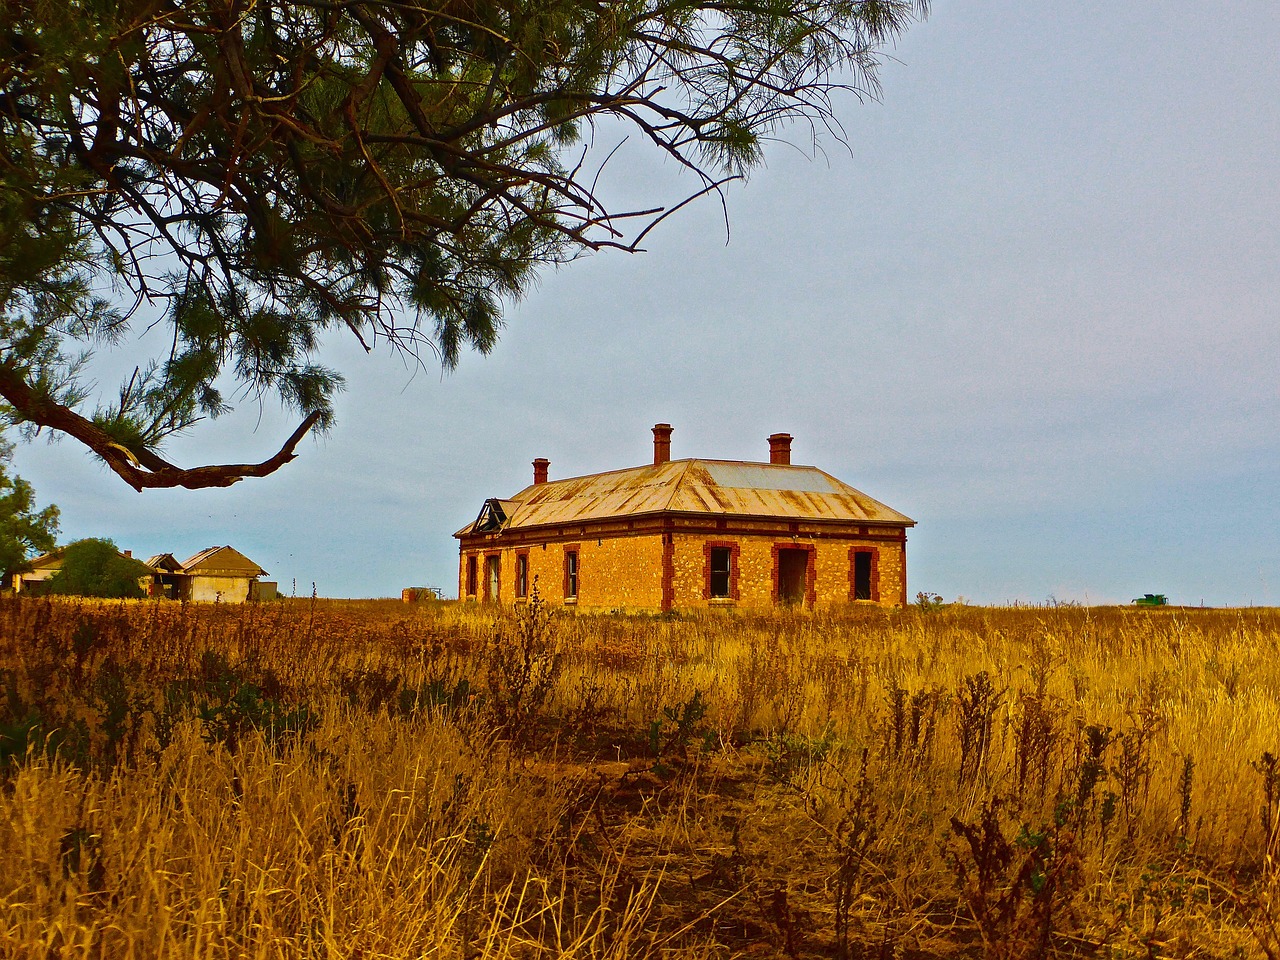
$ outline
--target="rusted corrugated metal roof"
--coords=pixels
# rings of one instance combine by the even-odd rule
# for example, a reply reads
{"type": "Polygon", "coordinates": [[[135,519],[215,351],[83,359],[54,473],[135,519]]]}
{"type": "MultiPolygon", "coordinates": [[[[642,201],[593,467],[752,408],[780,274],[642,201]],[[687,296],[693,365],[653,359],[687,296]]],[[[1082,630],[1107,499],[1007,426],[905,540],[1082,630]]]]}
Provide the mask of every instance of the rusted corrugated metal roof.
{"type": "MultiPolygon", "coordinates": [[[[504,530],[669,513],[914,525],[911,519],[815,467],[689,459],[531,485],[504,502],[507,518],[504,530]]],[[[461,536],[470,533],[474,523],[454,535],[461,536]]]]}
{"type": "Polygon", "coordinates": [[[266,571],[261,568],[254,562],[230,546],[217,546],[206,548],[182,563],[183,572],[210,574],[225,572],[252,577],[268,575],[266,571]]]}

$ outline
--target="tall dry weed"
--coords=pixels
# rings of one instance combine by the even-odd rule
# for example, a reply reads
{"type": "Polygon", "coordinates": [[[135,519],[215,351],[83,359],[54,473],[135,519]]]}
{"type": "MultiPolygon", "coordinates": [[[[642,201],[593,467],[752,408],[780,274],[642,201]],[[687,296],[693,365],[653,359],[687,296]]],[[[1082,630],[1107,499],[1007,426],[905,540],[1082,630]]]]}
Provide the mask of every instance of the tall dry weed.
{"type": "Polygon", "coordinates": [[[1005,610],[932,605],[928,609],[824,611],[775,617],[575,615],[468,605],[294,600],[247,606],[0,599],[0,955],[90,957],[391,956],[526,957],[865,956],[1275,956],[1274,851],[1280,840],[1280,617],[1270,611],[1005,610]]]}

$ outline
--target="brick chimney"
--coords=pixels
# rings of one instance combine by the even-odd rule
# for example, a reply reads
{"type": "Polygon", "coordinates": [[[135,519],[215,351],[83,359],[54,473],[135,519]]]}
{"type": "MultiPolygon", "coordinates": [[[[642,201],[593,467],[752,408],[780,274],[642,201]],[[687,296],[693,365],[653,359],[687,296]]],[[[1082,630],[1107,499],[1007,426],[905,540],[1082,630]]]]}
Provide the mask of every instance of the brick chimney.
{"type": "Polygon", "coordinates": [[[669,423],[658,423],[652,429],[654,440],[654,465],[659,465],[670,461],[670,439],[673,428],[669,423]]]}
{"type": "Polygon", "coordinates": [[[791,465],[791,447],[792,435],[785,433],[775,433],[768,438],[770,447],[770,464],[791,465]]]}
{"type": "Polygon", "coordinates": [[[536,485],[543,484],[548,481],[548,473],[550,461],[545,458],[538,458],[531,462],[534,468],[533,483],[536,485]]]}
{"type": "Polygon", "coordinates": [[[132,550],[127,549],[123,551],[124,557],[128,558],[132,558],[132,550]]]}

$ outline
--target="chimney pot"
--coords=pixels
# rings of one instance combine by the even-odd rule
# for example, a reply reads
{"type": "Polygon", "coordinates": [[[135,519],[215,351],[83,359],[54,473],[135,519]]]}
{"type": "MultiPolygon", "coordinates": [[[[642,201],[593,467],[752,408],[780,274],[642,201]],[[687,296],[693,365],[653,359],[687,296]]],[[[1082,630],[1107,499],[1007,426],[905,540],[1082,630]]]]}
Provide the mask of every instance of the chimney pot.
{"type": "Polygon", "coordinates": [[[536,458],[532,463],[534,470],[534,477],[533,481],[535,485],[543,484],[548,481],[548,474],[550,462],[547,458],[536,458]]]}
{"type": "Polygon", "coordinates": [[[785,433],[775,433],[768,438],[770,447],[770,464],[791,465],[791,447],[792,435],[785,433]]]}
{"type": "Polygon", "coordinates": [[[666,423],[658,423],[652,429],[654,440],[654,465],[659,465],[670,461],[670,439],[673,429],[671,425],[666,423]]]}

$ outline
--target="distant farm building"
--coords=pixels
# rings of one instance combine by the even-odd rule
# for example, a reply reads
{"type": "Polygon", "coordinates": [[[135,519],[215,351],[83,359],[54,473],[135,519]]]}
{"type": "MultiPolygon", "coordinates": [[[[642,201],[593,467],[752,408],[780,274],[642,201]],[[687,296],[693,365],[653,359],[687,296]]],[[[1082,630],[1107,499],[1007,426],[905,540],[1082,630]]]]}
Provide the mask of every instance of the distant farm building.
{"type": "MultiPolygon", "coordinates": [[[[154,556],[143,562],[152,570],[151,575],[140,578],[139,585],[148,596],[172,599],[237,603],[253,600],[275,599],[277,583],[260,580],[268,574],[257,564],[230,546],[218,546],[204,549],[181,564],[169,553],[154,556]]],[[[17,592],[36,592],[61,568],[65,547],[31,560],[29,571],[14,574],[13,589],[17,592]]],[[[120,556],[131,558],[132,552],[125,549],[120,556]]]]}
{"type": "Polygon", "coordinates": [[[259,578],[267,575],[266,571],[230,546],[208,547],[182,563],[180,572],[184,580],[181,584],[178,598],[200,601],[241,602],[252,599],[274,599],[276,584],[260,582],[259,578]]]}
{"type": "MultiPolygon", "coordinates": [[[[45,583],[62,568],[66,547],[61,547],[30,560],[29,570],[13,573],[11,586],[15,593],[39,593],[43,588],[45,583]]],[[[132,559],[132,552],[128,550],[118,551],[119,556],[126,559],[132,559]]],[[[148,590],[149,578],[141,578],[139,584],[144,591],[148,590]]]]}
{"type": "MultiPolygon", "coordinates": [[[[44,583],[61,569],[63,557],[64,547],[38,556],[30,561],[28,570],[13,574],[12,589],[17,593],[39,591],[44,583]]],[[[123,556],[130,556],[126,552],[123,556]]]]}
{"type": "Polygon", "coordinates": [[[172,554],[166,553],[149,558],[146,563],[154,572],[147,592],[149,596],[164,597],[171,599],[181,599],[188,582],[181,565],[172,554]]]}
{"type": "Polygon", "coordinates": [[[563,480],[549,480],[547,459],[534,460],[533,483],[507,499],[486,499],[476,520],[455,534],[460,543],[459,594],[464,599],[521,603],[529,597],[536,578],[539,595],[552,603],[601,609],[650,610],[717,608],[767,609],[782,606],[826,607],[859,602],[899,607],[906,604],[906,530],[914,521],[817,468],[790,464],[790,434],[771,435],[769,463],[670,458],[671,425],[655,425],[653,464],[563,480]]]}

